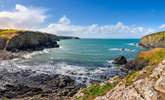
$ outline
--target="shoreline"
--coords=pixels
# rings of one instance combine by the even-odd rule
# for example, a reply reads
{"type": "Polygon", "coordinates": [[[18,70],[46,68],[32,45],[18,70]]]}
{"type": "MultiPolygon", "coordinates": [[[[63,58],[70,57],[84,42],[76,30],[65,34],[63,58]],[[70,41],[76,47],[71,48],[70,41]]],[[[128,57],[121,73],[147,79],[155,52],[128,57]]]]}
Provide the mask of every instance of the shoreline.
{"type": "MultiPolygon", "coordinates": [[[[73,81],[71,76],[54,74],[46,74],[38,73],[29,69],[18,69],[13,66],[12,65],[7,67],[5,64],[7,70],[1,70],[0,74],[1,74],[4,76],[0,78],[0,80],[4,80],[0,82],[0,84],[4,84],[3,85],[1,89],[3,88],[3,90],[0,90],[0,93],[2,97],[13,98],[21,98],[38,95],[44,95],[48,96],[53,95],[53,97],[63,97],[63,95],[66,99],[66,96],[70,98],[80,90],[80,88],[86,87],[85,84],[77,84],[74,79],[73,81]],[[64,86],[58,86],[58,84],[53,84],[48,82],[50,81],[49,80],[52,82],[56,82],[55,79],[56,81],[59,76],[60,78],[62,83],[58,83],[60,84],[64,84],[64,86]],[[46,91],[46,89],[42,88],[43,86],[45,87],[50,86],[50,90],[46,91]],[[60,92],[55,92],[56,89],[52,88],[54,87],[59,88],[60,92]],[[71,83],[68,87],[68,82],[72,82],[71,83]],[[24,90],[20,90],[16,91],[15,90],[19,89],[19,88],[24,90]],[[2,83],[6,83],[7,81],[7,85],[2,83]],[[24,82],[23,81],[23,80],[28,80],[24,82]],[[50,77],[55,77],[51,79],[50,77]],[[50,84],[46,84],[44,83],[48,83],[50,84]],[[39,86],[40,84],[41,86],[40,88],[39,86]],[[26,88],[25,90],[22,88],[26,88]],[[65,80],[68,79],[69,77],[69,80],[65,80]],[[42,78],[46,77],[45,78],[45,79],[42,78]],[[39,85],[34,85],[37,84],[39,85]],[[13,94],[10,93],[12,92],[13,94]],[[70,90],[67,90],[68,89],[70,90]],[[5,91],[7,92],[4,92],[5,91]],[[46,92],[43,92],[44,91],[46,92]]],[[[4,54],[9,55],[11,54],[18,55],[10,59],[4,59],[3,61],[11,60],[17,58],[22,58],[22,55],[20,54],[24,54],[24,52],[16,53],[11,53],[4,51],[5,53],[2,54],[6,55],[4,54]]],[[[101,83],[99,82],[93,82],[94,83],[101,83]]],[[[92,81],[91,83],[92,85],[92,81]]],[[[1,67],[2,69],[2,66],[1,67]]]]}

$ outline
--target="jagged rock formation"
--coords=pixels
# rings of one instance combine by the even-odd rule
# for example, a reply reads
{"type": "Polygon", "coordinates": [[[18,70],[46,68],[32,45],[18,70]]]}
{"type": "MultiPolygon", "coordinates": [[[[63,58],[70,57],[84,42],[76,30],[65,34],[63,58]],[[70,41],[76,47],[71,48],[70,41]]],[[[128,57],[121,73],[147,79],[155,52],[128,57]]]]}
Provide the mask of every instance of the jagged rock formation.
{"type": "Polygon", "coordinates": [[[144,36],[141,40],[139,44],[144,47],[149,48],[165,48],[165,31],[161,31],[163,32],[159,32],[144,36]]]}
{"type": "Polygon", "coordinates": [[[115,64],[122,65],[127,63],[127,59],[123,56],[118,56],[120,57],[115,58],[113,63],[115,64]]]}
{"type": "Polygon", "coordinates": [[[15,30],[10,29],[6,30],[1,30],[0,33],[0,47],[1,51],[2,49],[4,50],[11,51],[28,50],[42,50],[44,48],[58,47],[58,45],[56,41],[59,40],[56,35],[49,34],[45,33],[29,31],[15,30]]]}
{"type": "Polygon", "coordinates": [[[124,78],[114,89],[110,91],[104,96],[97,97],[96,100],[165,100],[165,60],[163,61],[159,65],[153,66],[148,66],[143,69],[143,70],[138,72],[138,75],[133,79],[131,84],[127,85],[128,84],[124,82],[125,80],[124,78]]]}
{"type": "Polygon", "coordinates": [[[79,39],[76,37],[58,36],[51,34],[39,32],[30,31],[18,30],[11,29],[8,29],[4,30],[0,30],[0,50],[5,50],[14,52],[21,51],[30,51],[43,50],[45,48],[51,48],[58,47],[60,46],[56,43],[61,39],[79,39]]]}
{"type": "MultiPolygon", "coordinates": [[[[57,97],[67,96],[71,96],[77,92],[81,86],[77,84],[75,84],[75,81],[68,76],[55,74],[51,75],[50,74],[38,73],[35,71],[30,70],[26,69],[25,70],[18,68],[13,68],[16,66],[14,66],[7,66],[3,65],[8,68],[0,68],[0,100],[5,97],[10,98],[18,98],[31,96],[38,95],[38,94],[47,96],[50,95],[57,97]],[[11,67],[9,68],[7,67],[11,67]]],[[[19,98],[18,100],[20,100],[19,98]]]]}

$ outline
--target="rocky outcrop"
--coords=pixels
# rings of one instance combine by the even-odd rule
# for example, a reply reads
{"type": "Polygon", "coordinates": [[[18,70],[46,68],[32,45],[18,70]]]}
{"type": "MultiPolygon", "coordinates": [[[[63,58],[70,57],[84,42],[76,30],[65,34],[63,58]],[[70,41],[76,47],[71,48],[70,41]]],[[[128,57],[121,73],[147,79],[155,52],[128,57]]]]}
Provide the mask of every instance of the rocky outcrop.
{"type": "Polygon", "coordinates": [[[123,79],[114,89],[110,91],[104,96],[97,97],[96,100],[165,100],[165,60],[163,61],[159,65],[153,66],[149,66],[145,67],[142,71],[137,72],[136,76],[132,77],[134,76],[129,77],[129,79],[132,78],[132,83],[128,85],[127,82],[125,82],[127,78],[123,79]]]}
{"type": "Polygon", "coordinates": [[[161,32],[159,32],[148,35],[143,37],[140,41],[140,45],[147,48],[165,48],[165,31],[161,32]]]}
{"type": "Polygon", "coordinates": [[[21,51],[32,51],[43,50],[45,48],[51,48],[58,47],[60,46],[56,43],[61,39],[78,39],[75,37],[59,36],[58,36],[51,34],[39,32],[30,31],[16,30],[11,29],[7,29],[5,30],[0,30],[0,50],[5,50],[14,52],[21,51]]]}
{"type": "Polygon", "coordinates": [[[13,30],[1,30],[0,33],[0,49],[3,50],[11,51],[15,52],[21,50],[26,50],[24,51],[29,50],[33,51],[36,50],[42,50],[43,48],[47,48],[58,47],[58,45],[56,41],[59,40],[56,35],[49,34],[45,33],[29,31],[13,30]]]}
{"type": "MultiPolygon", "coordinates": [[[[75,81],[68,76],[53,74],[55,75],[51,75],[42,73],[38,73],[34,71],[28,70],[17,69],[15,72],[13,70],[12,72],[7,69],[1,69],[0,72],[0,99],[5,97],[9,98],[21,98],[31,96],[38,95],[38,94],[47,96],[49,95],[57,97],[67,96],[67,97],[71,96],[77,92],[81,86],[81,85],[76,84],[75,81]]],[[[17,99],[19,100],[21,99],[17,99]]]]}
{"type": "Polygon", "coordinates": [[[122,65],[127,63],[127,59],[123,56],[118,56],[120,57],[115,58],[113,62],[115,64],[122,65]]]}

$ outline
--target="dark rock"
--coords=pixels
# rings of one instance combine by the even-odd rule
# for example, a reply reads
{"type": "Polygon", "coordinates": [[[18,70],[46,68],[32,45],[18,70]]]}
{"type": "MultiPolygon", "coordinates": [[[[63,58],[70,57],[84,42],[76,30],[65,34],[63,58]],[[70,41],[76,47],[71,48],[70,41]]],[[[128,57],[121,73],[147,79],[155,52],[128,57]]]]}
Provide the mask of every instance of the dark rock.
{"type": "Polygon", "coordinates": [[[140,70],[146,66],[147,64],[147,62],[143,61],[135,60],[131,60],[133,61],[130,61],[123,66],[122,71],[128,72],[129,71],[136,70],[140,70]]]}
{"type": "Polygon", "coordinates": [[[65,36],[57,36],[52,34],[40,32],[30,31],[17,30],[11,29],[5,29],[7,30],[3,29],[5,30],[0,30],[0,50],[5,50],[13,52],[26,51],[36,51],[43,50],[45,48],[52,48],[59,47],[59,44],[58,46],[57,41],[61,40],[62,39],[78,39],[77,37],[65,36]]]}
{"type": "Polygon", "coordinates": [[[122,65],[127,63],[127,59],[123,56],[118,56],[120,57],[115,58],[113,62],[115,64],[122,65]]]}
{"type": "Polygon", "coordinates": [[[68,76],[55,74],[51,75],[47,74],[41,74],[43,73],[37,74],[37,73],[30,70],[23,70],[16,72],[9,72],[6,70],[4,70],[0,72],[3,75],[0,80],[1,87],[0,88],[0,98],[6,97],[11,98],[24,97],[29,96],[33,96],[39,94],[49,94],[53,93],[54,95],[63,96],[73,96],[82,86],[82,85],[74,83],[76,82],[68,76]]]}

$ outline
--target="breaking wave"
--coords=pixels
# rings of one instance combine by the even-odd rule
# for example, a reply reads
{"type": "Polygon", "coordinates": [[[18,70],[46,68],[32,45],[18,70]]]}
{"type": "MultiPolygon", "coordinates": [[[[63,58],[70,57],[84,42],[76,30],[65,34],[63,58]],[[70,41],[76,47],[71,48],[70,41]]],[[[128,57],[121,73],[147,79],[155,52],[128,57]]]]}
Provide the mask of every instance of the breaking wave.
{"type": "Polygon", "coordinates": [[[132,52],[136,51],[134,49],[122,48],[111,48],[108,50],[113,51],[123,51],[132,52]]]}
{"type": "Polygon", "coordinates": [[[81,66],[66,64],[68,63],[64,62],[53,64],[45,63],[47,64],[41,64],[35,65],[37,64],[32,65],[17,63],[15,63],[19,61],[11,60],[13,61],[2,61],[0,64],[0,71],[5,70],[7,70],[12,73],[13,72],[15,72],[23,70],[30,70],[36,72],[38,74],[44,73],[47,74],[58,74],[70,76],[76,80],[76,82],[81,83],[83,82],[84,83],[88,84],[95,81],[102,81],[110,78],[116,75],[120,75],[121,76],[125,74],[115,67],[99,67],[95,68],[88,66],[81,66]]]}

